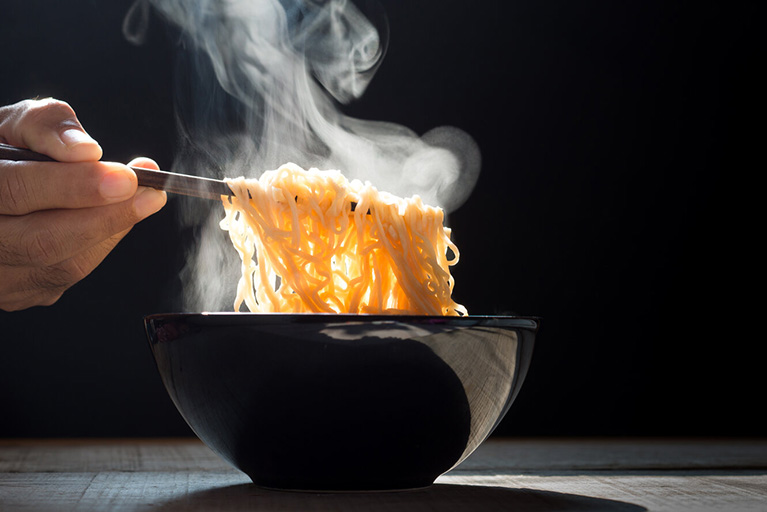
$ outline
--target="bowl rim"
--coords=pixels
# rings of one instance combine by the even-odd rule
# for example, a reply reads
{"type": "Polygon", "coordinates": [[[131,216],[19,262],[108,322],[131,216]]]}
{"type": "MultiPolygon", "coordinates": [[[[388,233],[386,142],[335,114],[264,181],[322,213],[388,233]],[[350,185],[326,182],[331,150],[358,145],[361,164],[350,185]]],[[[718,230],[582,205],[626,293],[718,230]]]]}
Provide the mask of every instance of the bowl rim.
{"type": "Polygon", "coordinates": [[[427,315],[355,314],[320,313],[262,313],[240,312],[171,312],[169,313],[155,313],[144,316],[144,323],[148,324],[153,321],[166,321],[170,320],[185,321],[192,321],[197,324],[210,325],[241,325],[248,324],[252,325],[342,322],[364,322],[368,323],[395,322],[438,324],[457,326],[486,325],[511,326],[528,329],[536,332],[540,327],[540,317],[523,315],[478,315],[456,316],[427,315]]]}

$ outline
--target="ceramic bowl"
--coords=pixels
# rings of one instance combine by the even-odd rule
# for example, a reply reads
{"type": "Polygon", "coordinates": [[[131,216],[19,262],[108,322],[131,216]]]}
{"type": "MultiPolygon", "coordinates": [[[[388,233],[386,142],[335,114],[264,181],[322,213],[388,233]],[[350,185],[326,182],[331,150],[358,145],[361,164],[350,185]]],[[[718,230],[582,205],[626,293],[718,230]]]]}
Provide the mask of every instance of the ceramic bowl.
{"type": "Polygon", "coordinates": [[[315,491],[395,490],[425,487],[466,458],[498,425],[519,391],[530,363],[538,322],[536,318],[488,316],[458,317],[338,315],[318,314],[180,313],[146,316],[146,330],[162,381],[176,406],[197,436],[220,456],[247,474],[255,484],[269,488],[315,491]]]}

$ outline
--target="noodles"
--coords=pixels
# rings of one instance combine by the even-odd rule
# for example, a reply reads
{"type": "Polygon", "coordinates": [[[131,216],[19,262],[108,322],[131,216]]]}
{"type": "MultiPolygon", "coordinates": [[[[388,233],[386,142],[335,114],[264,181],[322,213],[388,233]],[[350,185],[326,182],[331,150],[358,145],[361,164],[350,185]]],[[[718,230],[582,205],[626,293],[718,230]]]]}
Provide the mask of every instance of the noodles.
{"type": "Polygon", "coordinates": [[[448,267],[458,262],[459,252],[450,239],[450,230],[443,226],[443,210],[423,204],[419,196],[403,199],[356,180],[350,182],[338,171],[304,170],[294,164],[286,164],[277,170],[265,172],[259,180],[234,179],[227,181],[235,196],[222,198],[226,214],[221,223],[221,228],[227,231],[242,260],[242,272],[233,309],[238,312],[244,303],[251,312],[467,315],[466,309],[452,300],[451,295],[454,283],[448,267]]]}

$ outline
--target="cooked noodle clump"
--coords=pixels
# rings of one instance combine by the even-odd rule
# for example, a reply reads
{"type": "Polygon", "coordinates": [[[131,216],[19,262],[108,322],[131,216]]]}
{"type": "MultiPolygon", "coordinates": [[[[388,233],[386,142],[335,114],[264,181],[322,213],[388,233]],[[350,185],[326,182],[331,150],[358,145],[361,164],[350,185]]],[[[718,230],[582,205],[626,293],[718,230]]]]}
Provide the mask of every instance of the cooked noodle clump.
{"type": "Polygon", "coordinates": [[[421,197],[400,198],[357,180],[349,181],[338,171],[305,170],[294,164],[287,164],[276,170],[265,172],[259,180],[240,178],[226,180],[234,195],[223,199],[226,216],[221,222],[221,228],[227,231],[242,260],[242,272],[233,309],[238,312],[244,302],[251,312],[467,315],[466,309],[451,299],[454,282],[448,268],[459,260],[459,252],[450,239],[450,229],[443,226],[443,210],[423,204],[421,197]]]}

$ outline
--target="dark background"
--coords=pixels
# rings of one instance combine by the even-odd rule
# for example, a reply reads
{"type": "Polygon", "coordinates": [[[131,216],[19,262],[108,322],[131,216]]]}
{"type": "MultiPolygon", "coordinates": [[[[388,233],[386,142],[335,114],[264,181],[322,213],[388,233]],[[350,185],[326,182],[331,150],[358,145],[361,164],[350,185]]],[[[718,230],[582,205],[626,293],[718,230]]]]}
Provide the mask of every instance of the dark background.
{"type": "MultiPolygon", "coordinates": [[[[516,313],[543,317],[533,365],[521,393],[497,435],[765,435],[760,414],[764,401],[761,262],[762,217],[763,121],[756,108],[765,88],[755,78],[764,64],[763,37],[757,37],[756,2],[602,1],[549,1],[483,2],[384,0],[392,33],[388,55],[362,100],[344,109],[352,116],[403,123],[420,133],[439,125],[457,125],[474,136],[483,151],[483,170],[473,196],[449,218],[462,258],[455,270],[455,298],[475,314],[516,313]]],[[[177,228],[174,199],[165,211],[139,225],[89,278],[75,286],[54,306],[0,315],[0,436],[92,436],[177,435],[190,433],[165,393],[143,336],[142,315],[177,309],[178,277],[190,231],[177,228]]],[[[56,2],[29,0],[4,7],[0,20],[0,103],[7,104],[32,96],[53,96],[70,102],[109,160],[126,161],[139,154],[153,156],[165,169],[172,164],[176,142],[171,84],[175,41],[154,16],[146,45],[137,47],[122,39],[121,25],[130,1],[56,2]]]]}

